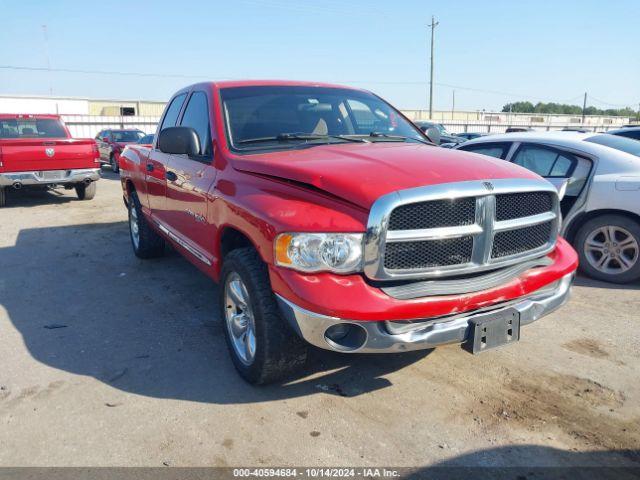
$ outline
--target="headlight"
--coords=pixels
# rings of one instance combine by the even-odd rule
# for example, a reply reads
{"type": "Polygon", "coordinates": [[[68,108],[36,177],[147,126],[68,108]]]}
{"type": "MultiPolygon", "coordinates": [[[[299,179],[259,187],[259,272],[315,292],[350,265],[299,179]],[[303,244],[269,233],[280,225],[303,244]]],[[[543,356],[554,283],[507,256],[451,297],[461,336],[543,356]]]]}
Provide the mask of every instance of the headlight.
{"type": "Polygon", "coordinates": [[[351,273],[361,271],[362,267],[363,234],[319,233],[284,233],[277,236],[275,240],[275,259],[277,265],[307,272],[329,271],[339,273],[351,273]]]}

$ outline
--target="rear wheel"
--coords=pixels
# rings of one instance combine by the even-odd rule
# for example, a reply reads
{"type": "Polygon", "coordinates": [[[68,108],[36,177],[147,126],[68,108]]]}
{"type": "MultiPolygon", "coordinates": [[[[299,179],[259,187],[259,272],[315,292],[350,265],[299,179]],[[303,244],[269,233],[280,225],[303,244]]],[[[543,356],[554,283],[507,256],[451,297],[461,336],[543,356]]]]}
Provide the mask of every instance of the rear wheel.
{"type": "Polygon", "coordinates": [[[114,173],[118,173],[119,171],[119,165],[117,160],[115,156],[116,155],[112,153],[110,156],[110,164],[111,168],[114,173]]]}
{"type": "Polygon", "coordinates": [[[97,188],[97,184],[95,182],[91,182],[91,183],[87,185],[83,184],[76,185],[75,189],[77,196],[79,200],[90,200],[94,198],[96,193],[97,188]]]}
{"type": "Polygon", "coordinates": [[[137,257],[144,259],[155,258],[163,255],[165,243],[162,237],[150,227],[142,212],[141,206],[135,190],[130,196],[129,205],[129,222],[130,236],[134,252],[137,257]]]}
{"type": "Polygon", "coordinates": [[[5,206],[6,204],[6,193],[5,188],[1,187],[0,188],[0,208],[5,206]]]}
{"type": "Polygon", "coordinates": [[[221,275],[220,292],[220,305],[226,341],[234,364],[237,370],[246,381],[253,384],[266,384],[282,379],[302,366],[306,362],[307,346],[292,330],[282,316],[272,291],[266,266],[253,247],[234,250],[225,257],[221,275]]]}
{"type": "Polygon", "coordinates": [[[579,253],[581,269],[588,275],[594,278],[615,283],[627,283],[640,278],[640,226],[636,221],[621,215],[603,215],[587,221],[579,230],[576,237],[576,246],[579,253]]]}

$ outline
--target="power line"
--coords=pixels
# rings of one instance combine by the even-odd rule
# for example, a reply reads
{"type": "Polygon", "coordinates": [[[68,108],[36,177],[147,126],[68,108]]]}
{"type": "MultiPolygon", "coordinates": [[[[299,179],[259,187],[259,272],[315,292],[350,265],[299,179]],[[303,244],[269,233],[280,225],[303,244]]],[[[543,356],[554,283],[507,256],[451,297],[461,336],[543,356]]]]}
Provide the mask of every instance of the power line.
{"type": "MultiPolygon", "coordinates": [[[[64,68],[35,67],[20,65],[0,65],[1,70],[44,72],[85,74],[92,75],[110,75],[149,78],[174,78],[207,80],[213,78],[220,80],[234,80],[230,77],[220,77],[212,75],[178,74],[150,73],[145,72],[123,71],[95,70],[64,68]]],[[[549,102],[558,101],[553,99],[534,96],[525,94],[478,88],[440,82],[433,82],[434,85],[459,90],[496,95],[513,98],[528,98],[534,100],[549,102]]],[[[430,83],[424,80],[420,81],[387,81],[365,80],[343,80],[339,81],[329,81],[333,83],[338,83],[368,85],[409,85],[424,86],[430,83]]],[[[589,97],[600,103],[611,106],[625,107],[629,104],[618,104],[606,102],[591,96],[589,97]]],[[[568,100],[563,100],[566,102],[572,101],[583,96],[581,95],[568,100]]]]}

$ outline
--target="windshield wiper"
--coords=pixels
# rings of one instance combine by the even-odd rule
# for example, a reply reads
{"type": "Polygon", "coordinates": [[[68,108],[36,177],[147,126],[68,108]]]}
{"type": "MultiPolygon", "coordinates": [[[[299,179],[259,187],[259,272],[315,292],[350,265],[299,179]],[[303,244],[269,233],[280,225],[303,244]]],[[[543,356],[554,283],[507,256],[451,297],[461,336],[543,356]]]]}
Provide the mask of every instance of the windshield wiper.
{"type": "Polygon", "coordinates": [[[392,141],[396,140],[397,141],[402,141],[413,140],[422,143],[427,144],[431,144],[431,143],[421,139],[413,137],[409,137],[400,135],[392,135],[381,132],[373,131],[367,136],[374,138],[382,137],[388,139],[392,141]]]}
{"type": "Polygon", "coordinates": [[[235,143],[242,144],[246,144],[268,142],[274,141],[281,142],[286,142],[292,140],[320,140],[337,139],[350,142],[356,142],[361,143],[367,140],[360,138],[353,138],[341,135],[329,135],[296,133],[282,133],[275,136],[264,137],[245,139],[241,140],[235,143]]]}

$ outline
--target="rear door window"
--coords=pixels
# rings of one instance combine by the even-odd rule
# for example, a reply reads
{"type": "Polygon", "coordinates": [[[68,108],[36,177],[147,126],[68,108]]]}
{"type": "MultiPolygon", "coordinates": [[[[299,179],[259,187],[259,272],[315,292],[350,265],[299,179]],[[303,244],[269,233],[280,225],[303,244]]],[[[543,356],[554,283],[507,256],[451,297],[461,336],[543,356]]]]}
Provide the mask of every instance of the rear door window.
{"type": "Polygon", "coordinates": [[[543,146],[525,144],[521,146],[513,157],[512,162],[530,170],[541,176],[546,177],[566,178],[570,176],[572,170],[577,160],[573,155],[563,153],[557,150],[543,146]]]}

